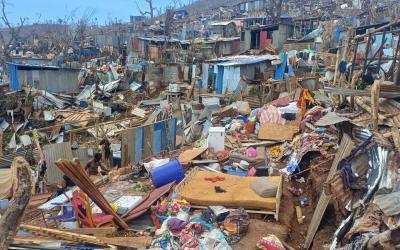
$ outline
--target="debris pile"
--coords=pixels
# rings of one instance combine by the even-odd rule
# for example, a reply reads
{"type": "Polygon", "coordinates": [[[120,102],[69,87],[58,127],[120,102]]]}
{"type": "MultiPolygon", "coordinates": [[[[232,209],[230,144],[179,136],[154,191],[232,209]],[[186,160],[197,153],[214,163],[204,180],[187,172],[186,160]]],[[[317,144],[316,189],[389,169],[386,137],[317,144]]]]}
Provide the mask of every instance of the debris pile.
{"type": "MultiPolygon", "coordinates": [[[[81,55],[87,56],[78,72],[57,66],[9,62],[9,88],[0,93],[0,226],[6,233],[0,239],[1,246],[21,248],[75,248],[95,249],[112,247],[142,249],[343,249],[394,249],[398,248],[399,185],[400,119],[399,20],[360,26],[366,21],[363,10],[364,0],[342,5],[322,2],[311,7],[308,0],[303,9],[310,17],[273,16],[272,12],[256,18],[254,5],[233,2],[209,16],[198,17],[195,11],[178,10],[166,13],[164,22],[149,20],[131,24],[139,30],[120,51],[117,61],[100,44],[81,47],[81,55]],[[19,220],[13,227],[5,226],[11,217],[19,220]],[[66,85],[64,74],[74,74],[66,85]],[[42,79],[41,74],[50,77],[51,81],[42,79]],[[25,71],[39,72],[29,76],[25,71]]],[[[288,0],[283,11],[294,13],[297,5],[288,0]]],[[[380,3],[371,19],[376,20],[382,12],[380,3]]]]}

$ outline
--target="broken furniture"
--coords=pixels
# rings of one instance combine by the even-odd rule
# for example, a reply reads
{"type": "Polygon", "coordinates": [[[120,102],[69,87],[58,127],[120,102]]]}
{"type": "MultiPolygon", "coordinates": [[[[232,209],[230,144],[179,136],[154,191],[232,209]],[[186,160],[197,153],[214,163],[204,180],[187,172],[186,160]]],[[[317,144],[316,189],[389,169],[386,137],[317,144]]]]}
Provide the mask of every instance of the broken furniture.
{"type": "Polygon", "coordinates": [[[102,213],[92,213],[92,209],[89,203],[88,197],[85,193],[78,191],[74,191],[71,201],[73,205],[73,209],[76,215],[80,227],[86,227],[95,228],[105,226],[114,225],[113,220],[113,216],[102,213]]]}
{"type": "Polygon", "coordinates": [[[108,214],[113,216],[115,223],[120,227],[124,229],[128,229],[128,225],[118,216],[111,206],[92,181],[79,160],[75,159],[74,161],[58,160],[55,164],[84,192],[85,192],[102,211],[108,214]]]}

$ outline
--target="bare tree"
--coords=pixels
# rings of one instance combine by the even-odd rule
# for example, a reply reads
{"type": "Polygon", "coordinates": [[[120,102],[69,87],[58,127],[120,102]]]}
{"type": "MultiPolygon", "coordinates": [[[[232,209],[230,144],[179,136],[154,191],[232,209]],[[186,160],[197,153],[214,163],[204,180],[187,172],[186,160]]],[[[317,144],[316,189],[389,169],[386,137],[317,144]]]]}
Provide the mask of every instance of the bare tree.
{"type": "Polygon", "coordinates": [[[376,8],[377,4],[377,0],[372,0],[370,1],[369,12],[369,18],[370,24],[374,24],[376,21],[377,15],[376,8]]]}
{"type": "Polygon", "coordinates": [[[137,9],[142,16],[144,16],[149,15],[152,20],[154,17],[154,12],[156,9],[157,8],[153,7],[153,0],[143,0],[147,3],[148,7],[148,10],[144,11],[141,9],[139,4],[137,0],[135,1],[137,9]]]}
{"type": "Polygon", "coordinates": [[[164,31],[164,33],[166,37],[170,37],[171,35],[172,27],[174,19],[174,8],[172,7],[167,7],[165,13],[164,31]]]}
{"type": "Polygon", "coordinates": [[[181,0],[171,0],[170,5],[175,9],[183,7],[183,4],[181,0]]]}
{"type": "Polygon", "coordinates": [[[269,0],[267,5],[265,9],[266,15],[270,18],[275,22],[278,22],[281,15],[282,9],[282,4],[283,0],[269,0]]]}
{"type": "Polygon", "coordinates": [[[1,13],[0,20],[1,18],[0,40],[1,44],[0,51],[0,62],[3,67],[5,66],[5,62],[9,60],[12,49],[11,46],[15,44],[19,41],[22,27],[23,27],[27,20],[26,18],[20,18],[19,24],[15,26],[10,22],[7,16],[6,9],[7,4],[6,0],[1,0],[0,4],[1,9],[1,13]]]}
{"type": "Polygon", "coordinates": [[[76,37],[80,42],[82,47],[84,41],[87,36],[87,32],[89,27],[91,26],[91,22],[95,14],[95,10],[93,9],[86,9],[82,16],[77,20],[76,25],[75,31],[76,35],[76,37]]]}

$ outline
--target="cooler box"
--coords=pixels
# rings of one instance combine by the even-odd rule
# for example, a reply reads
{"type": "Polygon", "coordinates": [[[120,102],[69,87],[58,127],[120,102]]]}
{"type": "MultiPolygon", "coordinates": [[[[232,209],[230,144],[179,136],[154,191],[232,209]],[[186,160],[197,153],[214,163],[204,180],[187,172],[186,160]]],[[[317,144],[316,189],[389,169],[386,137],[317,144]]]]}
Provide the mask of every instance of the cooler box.
{"type": "Polygon", "coordinates": [[[208,137],[208,148],[213,148],[215,152],[216,152],[224,150],[224,144],[225,132],[225,128],[223,127],[210,127],[208,137]]]}

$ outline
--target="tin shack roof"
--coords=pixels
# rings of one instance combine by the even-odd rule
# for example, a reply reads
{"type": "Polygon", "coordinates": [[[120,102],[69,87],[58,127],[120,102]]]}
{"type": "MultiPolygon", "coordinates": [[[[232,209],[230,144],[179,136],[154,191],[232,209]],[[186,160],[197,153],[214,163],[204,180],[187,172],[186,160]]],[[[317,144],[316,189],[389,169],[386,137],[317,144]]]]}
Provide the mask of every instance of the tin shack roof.
{"type": "Polygon", "coordinates": [[[208,62],[212,62],[219,63],[216,65],[221,66],[237,66],[254,64],[266,61],[280,60],[279,56],[273,55],[251,56],[253,55],[239,55],[235,56],[223,57],[211,60],[208,62]]]}
{"type": "Polygon", "coordinates": [[[10,66],[13,66],[18,68],[18,70],[59,70],[60,68],[56,66],[40,65],[23,64],[10,62],[8,62],[6,63],[10,66]]]}

